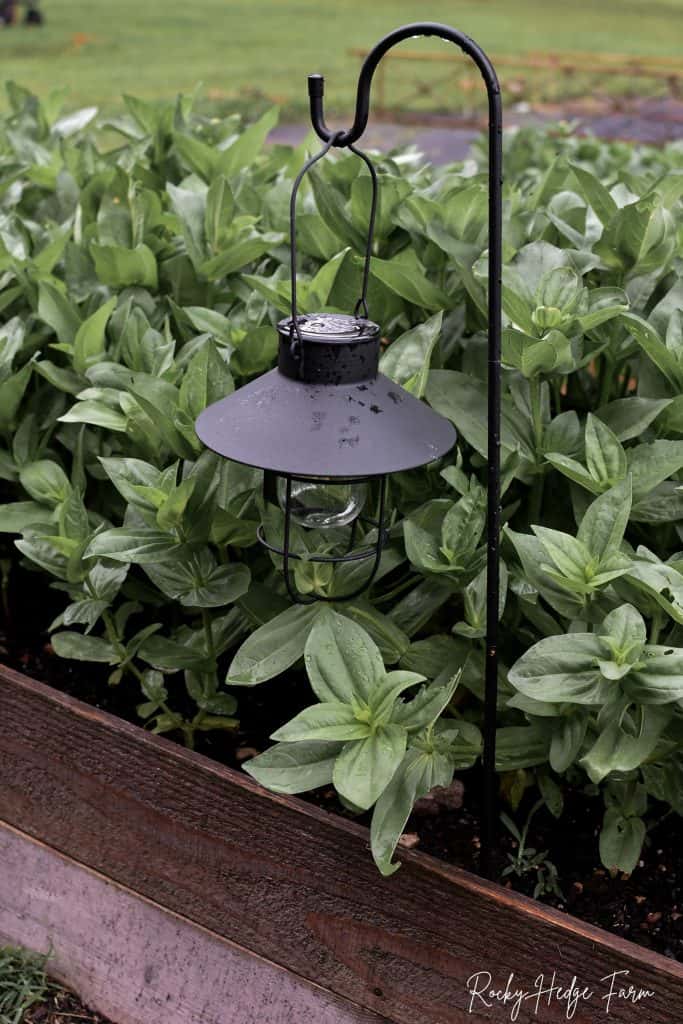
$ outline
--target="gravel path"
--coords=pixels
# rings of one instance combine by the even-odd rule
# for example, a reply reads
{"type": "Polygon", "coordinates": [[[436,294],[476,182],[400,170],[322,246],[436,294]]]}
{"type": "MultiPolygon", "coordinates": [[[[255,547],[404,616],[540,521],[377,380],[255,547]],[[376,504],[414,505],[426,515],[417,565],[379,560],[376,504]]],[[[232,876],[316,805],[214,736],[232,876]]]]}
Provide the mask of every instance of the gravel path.
{"type": "MultiPolygon", "coordinates": [[[[620,109],[588,110],[578,104],[540,110],[515,109],[505,112],[505,126],[541,124],[562,119],[577,121],[580,131],[594,134],[605,139],[617,139],[662,145],[672,140],[683,140],[683,102],[669,98],[634,101],[620,109]]],[[[415,125],[382,121],[370,124],[363,140],[364,147],[387,150],[400,145],[414,143],[433,163],[445,163],[466,158],[472,142],[486,125],[447,123],[435,117],[428,124],[415,125]]],[[[296,145],[302,141],[310,129],[306,124],[282,124],[270,135],[271,141],[296,145]]],[[[344,122],[332,120],[331,128],[344,128],[344,122]]]]}

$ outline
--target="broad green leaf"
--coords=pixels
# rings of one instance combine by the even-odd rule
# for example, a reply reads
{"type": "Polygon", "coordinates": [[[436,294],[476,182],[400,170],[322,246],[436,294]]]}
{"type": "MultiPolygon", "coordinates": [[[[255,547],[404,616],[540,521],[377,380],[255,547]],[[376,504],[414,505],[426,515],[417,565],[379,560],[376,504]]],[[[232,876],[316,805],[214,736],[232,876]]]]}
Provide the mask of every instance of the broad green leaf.
{"type": "Polygon", "coordinates": [[[588,549],[593,557],[602,562],[606,557],[619,552],[631,509],[631,480],[628,476],[624,481],[613,487],[595,500],[587,509],[579,527],[577,537],[588,549]]]}
{"type": "Polygon", "coordinates": [[[89,399],[77,402],[59,418],[61,422],[70,423],[84,423],[121,433],[125,433],[128,427],[128,420],[126,415],[112,408],[104,402],[93,399],[89,399]]]}
{"type": "Polygon", "coordinates": [[[103,531],[95,536],[86,550],[84,557],[101,557],[123,562],[131,562],[144,565],[176,559],[183,554],[183,546],[174,538],[164,531],[146,527],[130,528],[126,526],[103,531]]]}
{"type": "Polygon", "coordinates": [[[399,725],[388,724],[375,729],[368,738],[355,740],[346,744],[336,761],[333,776],[334,785],[340,795],[357,807],[367,810],[375,803],[390,782],[402,760],[406,749],[407,731],[399,725]]]}
{"type": "Polygon", "coordinates": [[[619,399],[597,410],[596,414],[613,432],[621,442],[630,440],[641,435],[671,403],[672,399],[652,399],[636,397],[630,397],[619,399]]]}
{"type": "Polygon", "coordinates": [[[409,390],[419,398],[424,397],[432,354],[441,332],[443,315],[441,310],[424,323],[409,330],[396,339],[385,351],[380,360],[380,371],[409,390]]]}
{"type": "Polygon", "coordinates": [[[60,657],[86,661],[103,662],[107,664],[116,664],[119,660],[119,656],[114,646],[107,641],[101,638],[85,635],[75,632],[60,632],[52,635],[51,644],[54,650],[60,657]]]}
{"type": "Polygon", "coordinates": [[[324,786],[328,786],[332,783],[334,763],[342,747],[342,743],[315,741],[311,742],[280,743],[246,762],[242,768],[260,783],[275,792],[293,794],[304,792],[324,786]]]}
{"type": "Polygon", "coordinates": [[[38,301],[38,316],[53,329],[60,343],[67,345],[72,345],[81,324],[81,318],[77,309],[59,288],[44,280],[39,286],[38,301]]]}
{"type": "Polygon", "coordinates": [[[617,212],[617,205],[605,186],[592,174],[584,168],[576,164],[569,164],[571,170],[577,182],[580,191],[585,200],[592,208],[603,225],[608,225],[617,212]]]}
{"type": "Polygon", "coordinates": [[[670,647],[663,645],[650,645],[645,648],[644,656],[640,662],[623,682],[624,690],[634,701],[646,705],[669,704],[683,699],[683,649],[670,647]]]}
{"type": "Polygon", "coordinates": [[[252,686],[281,674],[291,667],[303,656],[308,636],[321,610],[321,605],[314,604],[309,606],[296,605],[289,608],[266,623],[250,635],[238,650],[233,659],[226,678],[228,685],[252,686]]]}
{"type": "Polygon", "coordinates": [[[586,633],[575,633],[566,635],[549,637],[539,641],[520,657],[507,674],[510,684],[522,693],[541,701],[600,705],[609,699],[614,685],[602,677],[597,661],[605,655],[598,636],[586,633]]]}
{"type": "Polygon", "coordinates": [[[284,742],[331,740],[343,741],[365,739],[372,731],[368,723],[357,719],[351,705],[339,702],[326,702],[307,708],[285,725],[272,734],[271,739],[284,742]]]}
{"type": "Polygon", "coordinates": [[[243,131],[226,149],[218,153],[215,165],[217,171],[229,178],[243,169],[251,165],[260,152],[268,135],[277,124],[279,113],[277,108],[271,107],[262,116],[243,131]]]}
{"type": "Polygon", "coordinates": [[[0,532],[7,533],[22,533],[27,529],[42,530],[46,532],[52,521],[52,513],[45,505],[36,501],[18,501],[0,505],[0,532]]]}
{"type": "Polygon", "coordinates": [[[588,727],[588,717],[584,714],[573,713],[562,717],[557,720],[552,736],[549,753],[549,764],[557,774],[562,774],[576,761],[582,748],[588,727]]]}
{"type": "Polygon", "coordinates": [[[638,863],[646,833],[646,825],[640,817],[625,817],[617,808],[611,807],[606,810],[599,841],[600,855],[602,862],[607,869],[615,873],[619,871],[631,874],[635,869],[638,863]]]}
{"type": "Polygon", "coordinates": [[[630,312],[621,315],[620,320],[648,357],[674,387],[675,393],[679,393],[683,388],[683,365],[666,346],[655,329],[648,322],[638,315],[630,312]]]}
{"type": "Polygon", "coordinates": [[[181,385],[179,398],[181,406],[193,420],[211,404],[225,397],[233,391],[234,383],[229,367],[212,340],[208,340],[189,362],[181,385]]]}
{"type": "Polygon", "coordinates": [[[311,685],[317,697],[322,701],[340,701],[348,703],[354,698],[368,702],[385,675],[384,665],[378,648],[364,629],[346,617],[324,607],[317,617],[306,641],[305,650],[305,663],[311,685]]]}
{"type": "Polygon", "coordinates": [[[621,444],[610,428],[599,419],[589,413],[587,417],[585,435],[586,463],[589,472],[598,484],[611,486],[620,482],[626,476],[627,468],[626,454],[621,444]]]}
{"type": "MultiPolygon", "coordinates": [[[[390,783],[379,798],[374,809],[371,826],[371,847],[374,860],[382,875],[386,877],[394,873],[400,865],[392,862],[394,851],[416,801],[427,794],[435,784],[435,756],[421,750],[409,748],[390,783]]],[[[445,778],[439,778],[439,784],[449,784],[445,778]]]]}
{"type": "Polygon", "coordinates": [[[95,269],[98,279],[104,284],[113,288],[123,288],[134,285],[155,289],[158,285],[157,264],[154,254],[147,245],[141,244],[132,249],[114,245],[104,245],[93,242],[91,246],[91,252],[95,265],[95,269]]]}
{"type": "Polygon", "coordinates": [[[54,461],[43,459],[28,464],[20,470],[19,478],[22,486],[34,500],[44,505],[55,506],[67,498],[71,490],[71,485],[63,469],[54,461]]]}
{"type": "Polygon", "coordinates": [[[94,362],[102,359],[105,347],[105,329],[110,316],[116,305],[117,299],[113,298],[104,304],[90,317],[80,325],[76,334],[73,345],[73,363],[75,371],[80,374],[85,373],[86,369],[94,362]]]}
{"type": "MultiPolygon", "coordinates": [[[[463,436],[483,458],[487,456],[488,448],[487,413],[487,393],[485,383],[458,371],[444,370],[430,370],[425,397],[434,409],[452,421],[463,436]]],[[[502,404],[501,443],[501,456],[504,462],[517,450],[521,457],[531,462],[535,461],[531,426],[504,396],[502,404]]]]}
{"type": "Polygon", "coordinates": [[[508,726],[498,729],[496,741],[496,768],[498,772],[509,772],[532,767],[546,763],[548,759],[549,741],[549,731],[536,723],[528,726],[508,726]]]}
{"type": "Polygon", "coordinates": [[[445,308],[447,304],[446,297],[442,290],[432,283],[426,275],[415,254],[409,250],[410,258],[402,253],[401,258],[385,259],[373,257],[371,261],[371,274],[384,285],[401,297],[426,310],[435,311],[445,308]]]}
{"type": "Polygon", "coordinates": [[[658,742],[661,734],[671,718],[671,713],[660,708],[648,707],[643,709],[639,731],[635,736],[623,730],[620,720],[614,720],[608,723],[595,742],[581,759],[580,763],[593,783],[599,783],[612,772],[629,772],[634,770],[650,757],[658,742]]]}

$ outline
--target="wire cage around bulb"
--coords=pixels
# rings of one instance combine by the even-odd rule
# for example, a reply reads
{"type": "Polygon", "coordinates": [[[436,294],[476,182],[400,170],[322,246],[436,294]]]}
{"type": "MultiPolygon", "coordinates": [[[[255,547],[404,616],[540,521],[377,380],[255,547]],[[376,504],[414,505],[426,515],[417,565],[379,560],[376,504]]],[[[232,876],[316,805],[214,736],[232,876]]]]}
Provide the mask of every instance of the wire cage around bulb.
{"type": "Polygon", "coordinates": [[[292,520],[294,512],[292,495],[295,483],[323,484],[329,487],[364,484],[369,487],[374,478],[350,477],[317,477],[288,475],[282,476],[267,471],[264,475],[264,499],[272,504],[280,505],[284,514],[282,546],[273,543],[267,538],[263,523],[258,526],[257,535],[261,544],[272,553],[281,556],[283,560],[282,572],[289,595],[297,603],[309,604],[317,601],[330,602],[346,602],[354,599],[370,587],[378,571],[383,550],[388,539],[388,528],[385,518],[386,496],[386,476],[378,476],[378,497],[376,518],[361,514],[362,509],[348,522],[342,525],[350,532],[345,552],[341,554],[316,554],[295,552],[291,549],[292,520]],[[356,588],[343,594],[331,596],[320,594],[305,597],[291,584],[291,560],[333,566],[369,560],[373,560],[370,571],[356,588]],[[359,522],[377,531],[376,542],[355,548],[359,522]],[[278,482],[284,485],[284,503],[278,493],[278,482]]]}

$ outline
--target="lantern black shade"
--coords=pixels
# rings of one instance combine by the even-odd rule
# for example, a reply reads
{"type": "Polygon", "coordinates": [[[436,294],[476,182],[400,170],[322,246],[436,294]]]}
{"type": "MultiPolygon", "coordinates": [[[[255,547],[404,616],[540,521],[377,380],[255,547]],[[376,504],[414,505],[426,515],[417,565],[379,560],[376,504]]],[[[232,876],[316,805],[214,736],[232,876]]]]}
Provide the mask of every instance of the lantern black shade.
{"type": "Polygon", "coordinates": [[[374,477],[422,466],[446,454],[455,443],[456,433],[451,423],[377,370],[379,355],[379,328],[370,321],[350,316],[320,314],[299,318],[300,340],[293,335],[290,318],[279,323],[280,349],[279,366],[206,409],[197,419],[196,432],[205,445],[224,457],[285,476],[339,478],[374,477]]]}

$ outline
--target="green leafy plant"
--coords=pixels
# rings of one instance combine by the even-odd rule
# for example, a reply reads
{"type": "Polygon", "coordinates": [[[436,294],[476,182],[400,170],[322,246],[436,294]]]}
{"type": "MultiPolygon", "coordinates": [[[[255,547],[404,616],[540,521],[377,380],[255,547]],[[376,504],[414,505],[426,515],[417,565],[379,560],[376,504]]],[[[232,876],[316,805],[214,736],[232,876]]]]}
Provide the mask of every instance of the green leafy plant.
{"type": "MultiPolygon", "coordinates": [[[[363,563],[329,567],[305,559],[296,566],[296,586],[330,605],[291,606],[277,559],[258,546],[255,533],[264,518],[273,537],[282,529],[281,514],[263,503],[261,474],[203,451],[192,426],[201,409],[275,364],[277,318],[289,310],[288,203],[292,182],[309,147],[263,146],[277,116],[273,110],[245,128],[236,117],[206,118],[187,96],[163,105],[126,97],[124,114],[105,125],[121,142],[103,148],[93,110],[61,118],[57,96],[41,101],[17,85],[9,85],[7,113],[0,119],[0,524],[6,551],[50,585],[61,605],[51,630],[56,655],[100,665],[110,686],[132,677],[139,689],[137,711],[146,727],[193,743],[204,730],[235,730],[244,689],[306,669],[316,703],[293,712],[248,771],[282,793],[333,785],[348,807],[372,812],[372,853],[384,874],[394,870],[393,851],[415,800],[479,758],[486,599],[485,554],[487,178],[485,150],[476,145],[471,160],[443,168],[430,168],[410,149],[377,157],[381,196],[367,298],[385,339],[381,369],[454,422],[458,447],[440,463],[391,479],[389,540],[371,590],[349,605],[334,600],[363,581],[363,563]]],[[[654,800],[681,814],[683,594],[683,251],[681,231],[683,152],[678,144],[656,149],[578,138],[562,129],[516,131],[506,138],[505,248],[502,428],[503,504],[499,768],[507,795],[534,784],[560,809],[563,788],[593,786],[606,803],[599,853],[610,871],[635,870],[654,800]]],[[[352,310],[357,295],[371,194],[368,172],[352,153],[340,152],[319,163],[300,193],[300,309],[352,310]]],[[[296,528],[292,539],[303,554],[333,550],[344,539],[296,528]]]]}
{"type": "Polygon", "coordinates": [[[535,815],[545,802],[542,798],[530,809],[521,831],[507,813],[501,813],[501,821],[517,843],[517,848],[515,854],[507,853],[509,864],[502,870],[501,877],[514,875],[523,880],[529,875],[536,877],[533,893],[534,898],[544,895],[554,895],[560,899],[564,899],[558,880],[558,871],[555,865],[548,857],[548,851],[538,851],[527,844],[528,832],[535,815]]]}
{"type": "Polygon", "coordinates": [[[21,1024],[30,1009],[44,1000],[48,992],[48,981],[45,971],[46,958],[24,950],[10,947],[0,948],[0,1021],[4,1024],[21,1024]]]}

